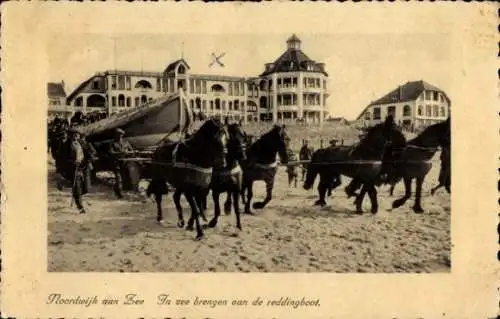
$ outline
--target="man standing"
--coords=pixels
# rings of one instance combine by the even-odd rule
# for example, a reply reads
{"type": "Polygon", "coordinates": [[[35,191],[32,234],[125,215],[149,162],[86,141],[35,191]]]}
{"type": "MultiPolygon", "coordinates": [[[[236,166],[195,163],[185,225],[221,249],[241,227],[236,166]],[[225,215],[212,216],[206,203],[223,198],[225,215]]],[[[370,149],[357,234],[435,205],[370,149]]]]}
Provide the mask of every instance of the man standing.
{"type": "Polygon", "coordinates": [[[65,155],[66,159],[64,167],[64,174],[66,179],[72,182],[72,195],[76,205],[80,213],[85,213],[85,210],[81,202],[81,196],[87,193],[88,190],[85,184],[85,172],[82,168],[82,164],[85,159],[84,151],[80,139],[80,132],[75,128],[70,128],[68,131],[71,137],[60,147],[61,157],[65,155]]]}
{"type": "Polygon", "coordinates": [[[113,161],[114,170],[115,178],[114,192],[119,199],[123,198],[122,191],[122,181],[121,170],[122,164],[121,160],[123,156],[134,152],[134,150],[130,144],[125,140],[123,138],[125,131],[119,128],[115,132],[115,139],[110,146],[110,154],[113,161]]]}
{"type": "Polygon", "coordinates": [[[59,133],[60,135],[54,138],[55,140],[53,146],[54,151],[53,152],[53,158],[55,159],[55,163],[57,179],[57,188],[62,192],[64,185],[64,172],[66,168],[68,153],[68,139],[67,132],[63,130],[59,133]]]}
{"type": "MultiPolygon", "coordinates": [[[[308,141],[306,140],[305,139],[302,147],[299,152],[299,157],[300,161],[306,161],[311,159],[313,151],[308,145],[308,141]]],[[[302,166],[302,181],[304,181],[306,172],[307,170],[307,165],[305,162],[302,166]]]]}

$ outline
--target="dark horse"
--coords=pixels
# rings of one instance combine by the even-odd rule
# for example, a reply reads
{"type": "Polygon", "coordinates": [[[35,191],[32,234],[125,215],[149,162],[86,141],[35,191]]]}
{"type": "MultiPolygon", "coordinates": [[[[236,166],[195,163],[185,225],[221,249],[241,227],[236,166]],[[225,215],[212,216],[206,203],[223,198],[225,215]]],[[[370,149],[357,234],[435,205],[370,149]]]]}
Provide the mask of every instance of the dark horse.
{"type": "MultiPolygon", "coordinates": [[[[226,166],[227,144],[227,132],[223,123],[214,118],[206,121],[196,133],[190,139],[183,142],[168,142],[159,147],[153,154],[151,168],[152,179],[147,190],[147,196],[154,194],[157,206],[157,221],[162,223],[163,219],[161,203],[162,195],[168,193],[167,182],[184,194],[191,207],[191,216],[188,222],[187,229],[192,229],[196,221],[197,240],[203,238],[203,232],[199,220],[199,211],[198,204],[209,188],[213,169],[214,167],[221,168],[226,166]]],[[[182,228],[184,224],[182,213],[179,213],[178,226],[182,228]]]]}
{"type": "MultiPolygon", "coordinates": [[[[266,198],[261,202],[254,203],[252,207],[255,209],[262,209],[271,201],[275,178],[278,166],[277,161],[278,153],[282,164],[288,163],[288,150],[289,138],[286,133],[285,126],[275,125],[271,130],[263,135],[256,141],[247,148],[247,161],[242,165],[243,171],[243,183],[241,193],[242,200],[245,205],[245,214],[252,214],[250,206],[253,195],[253,183],[256,181],[264,181],[266,185],[266,198]],[[245,191],[247,191],[247,198],[245,198],[245,191]]],[[[231,199],[228,197],[225,204],[226,207],[231,205],[231,199]]]]}
{"type": "MultiPolygon", "coordinates": [[[[242,184],[242,170],[239,163],[246,160],[246,136],[241,126],[241,122],[229,124],[226,117],[225,123],[229,137],[227,146],[228,150],[226,158],[227,166],[223,168],[214,167],[210,187],[212,192],[212,196],[215,206],[215,213],[213,218],[208,225],[212,228],[216,226],[220,215],[219,197],[221,193],[227,192],[228,196],[232,196],[234,203],[234,209],[236,217],[237,228],[242,230],[240,219],[239,201],[242,184]]],[[[173,197],[179,216],[182,216],[182,208],[180,204],[180,198],[183,192],[177,188],[173,197]]],[[[202,218],[206,221],[205,215],[203,211],[207,209],[206,200],[209,190],[208,188],[198,204],[202,218]]],[[[231,206],[224,207],[226,215],[231,212],[231,206]]]]}
{"type": "Polygon", "coordinates": [[[411,189],[412,179],[416,180],[415,202],[413,207],[414,213],[423,213],[424,211],[421,205],[421,200],[422,186],[425,178],[433,165],[430,161],[437,151],[439,147],[446,152],[449,152],[451,141],[450,142],[451,132],[450,117],[447,120],[427,127],[424,131],[415,138],[409,141],[405,147],[401,149],[395,148],[393,152],[400,153],[396,156],[397,160],[393,164],[389,172],[389,181],[395,181],[402,178],[405,186],[405,195],[393,202],[392,207],[397,208],[405,204],[407,200],[411,197],[411,189]]]}
{"type": "MultiPolygon", "coordinates": [[[[314,153],[308,167],[304,184],[304,188],[307,190],[311,188],[317,175],[319,174],[324,183],[320,182],[318,189],[320,198],[314,205],[326,206],[325,195],[334,176],[345,175],[357,180],[364,186],[362,192],[368,192],[372,205],[372,213],[378,212],[377,192],[375,188],[382,166],[382,159],[386,151],[389,144],[404,145],[405,141],[404,135],[399,131],[395,125],[392,117],[388,117],[384,123],[380,123],[369,129],[364,137],[356,144],[352,146],[343,146],[331,147],[319,150],[314,153]]],[[[356,201],[356,209],[358,213],[362,213],[361,201],[356,201]]]]}

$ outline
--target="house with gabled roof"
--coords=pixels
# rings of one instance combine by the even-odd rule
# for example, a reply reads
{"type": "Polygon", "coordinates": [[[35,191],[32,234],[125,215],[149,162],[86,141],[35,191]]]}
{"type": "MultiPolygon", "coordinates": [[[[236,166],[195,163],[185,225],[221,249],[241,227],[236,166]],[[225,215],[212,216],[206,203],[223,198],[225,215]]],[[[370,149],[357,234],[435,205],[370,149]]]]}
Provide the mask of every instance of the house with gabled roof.
{"type": "Polygon", "coordinates": [[[71,108],[67,107],[66,102],[66,97],[65,86],[64,81],[57,83],[51,82],[47,83],[48,110],[48,114],[49,118],[56,117],[56,116],[63,117],[68,117],[72,115],[73,111],[71,108]]]}
{"type": "Polygon", "coordinates": [[[356,121],[363,126],[372,126],[381,122],[389,115],[393,116],[397,124],[408,129],[415,129],[433,124],[447,119],[450,114],[451,101],[447,94],[441,89],[422,80],[418,81],[414,81],[403,84],[376,100],[371,102],[360,114],[356,121]]]}

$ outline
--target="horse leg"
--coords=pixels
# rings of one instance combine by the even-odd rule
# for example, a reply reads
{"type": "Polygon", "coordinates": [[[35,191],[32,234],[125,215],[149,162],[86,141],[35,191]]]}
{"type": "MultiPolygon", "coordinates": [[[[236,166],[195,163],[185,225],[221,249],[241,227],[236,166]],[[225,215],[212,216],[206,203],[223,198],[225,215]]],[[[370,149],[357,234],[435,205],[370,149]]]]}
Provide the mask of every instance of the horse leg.
{"type": "Polygon", "coordinates": [[[253,213],[250,208],[251,201],[253,196],[253,181],[251,181],[246,184],[247,192],[247,198],[245,204],[245,214],[253,214],[253,213]]]}
{"type": "MultiPolygon", "coordinates": [[[[191,207],[191,210],[192,214],[190,218],[190,223],[192,219],[193,220],[194,220],[196,224],[196,231],[197,233],[196,238],[197,240],[201,240],[204,236],[199,219],[198,211],[197,206],[195,199],[196,196],[193,196],[193,194],[185,194],[185,196],[189,203],[191,207]]],[[[201,196],[201,192],[199,195],[201,196]]]]}
{"type": "Polygon", "coordinates": [[[200,215],[204,222],[207,222],[207,219],[205,215],[206,207],[206,199],[208,195],[208,192],[204,192],[206,193],[200,193],[201,195],[196,197],[196,202],[198,206],[199,211],[199,215],[200,215]]]}
{"type": "Polygon", "coordinates": [[[405,194],[402,198],[398,199],[393,202],[392,207],[393,209],[398,208],[405,204],[407,200],[411,197],[411,186],[412,178],[410,177],[404,177],[405,193],[405,194]]]}
{"type": "Polygon", "coordinates": [[[179,228],[183,228],[185,224],[183,217],[183,214],[182,207],[180,204],[180,198],[182,194],[182,192],[178,189],[176,189],[173,195],[173,200],[178,213],[178,220],[177,225],[179,228]]]}
{"type": "Polygon", "coordinates": [[[226,200],[224,204],[224,211],[225,215],[230,215],[231,211],[232,202],[231,197],[231,195],[229,191],[228,190],[226,200]]]}
{"type": "MultiPolygon", "coordinates": [[[[238,191],[233,191],[231,193],[233,197],[233,201],[234,209],[236,216],[236,225],[239,230],[243,230],[242,229],[240,218],[239,199],[240,194],[239,193],[238,191]]],[[[229,197],[229,193],[228,191],[228,195],[229,197]]]]}
{"type": "Polygon", "coordinates": [[[217,225],[218,219],[220,215],[220,210],[219,197],[220,193],[219,192],[212,189],[212,196],[214,204],[214,216],[208,225],[209,227],[213,228],[217,225]]]}
{"type": "Polygon", "coordinates": [[[160,193],[155,193],[154,195],[157,208],[157,222],[161,224],[163,224],[164,220],[163,221],[162,206],[162,194],[160,193]]]}
{"type": "Polygon", "coordinates": [[[314,206],[320,206],[322,207],[326,205],[326,202],[325,197],[327,188],[325,187],[324,182],[323,180],[320,180],[317,190],[318,190],[319,198],[314,204],[314,206]]]}
{"type": "Polygon", "coordinates": [[[391,183],[390,188],[390,196],[392,197],[394,193],[394,188],[395,190],[396,183],[391,183]]]}
{"type": "Polygon", "coordinates": [[[272,199],[272,193],[274,185],[274,178],[270,181],[266,181],[266,196],[263,202],[257,202],[253,204],[253,208],[256,209],[263,209],[272,199]]]}
{"type": "Polygon", "coordinates": [[[363,185],[360,192],[356,197],[355,201],[354,201],[356,208],[356,213],[361,214],[363,214],[362,205],[365,195],[368,192],[367,187],[364,183],[363,185]]]}
{"type": "Polygon", "coordinates": [[[368,188],[368,192],[371,203],[372,206],[371,211],[372,214],[376,214],[378,211],[378,204],[377,195],[377,191],[374,185],[372,184],[370,184],[368,188]]]}
{"type": "Polygon", "coordinates": [[[294,176],[294,187],[297,188],[297,184],[298,176],[296,173],[294,176]]]}
{"type": "Polygon", "coordinates": [[[422,187],[425,175],[421,177],[417,177],[416,180],[416,187],[415,202],[413,208],[414,212],[417,213],[423,213],[424,211],[421,205],[421,199],[422,187]]]}

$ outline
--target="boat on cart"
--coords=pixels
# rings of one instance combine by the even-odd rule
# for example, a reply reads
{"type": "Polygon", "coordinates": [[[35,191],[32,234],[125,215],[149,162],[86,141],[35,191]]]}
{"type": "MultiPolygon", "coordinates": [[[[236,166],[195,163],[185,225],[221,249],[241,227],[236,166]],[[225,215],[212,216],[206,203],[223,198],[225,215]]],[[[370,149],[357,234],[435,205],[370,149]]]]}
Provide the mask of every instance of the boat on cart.
{"type": "MultiPolygon", "coordinates": [[[[124,137],[143,158],[154,151],[161,144],[169,141],[174,142],[179,140],[191,127],[193,123],[193,113],[183,92],[180,92],[153,100],[140,107],[123,112],[85,126],[81,126],[80,130],[86,135],[86,139],[94,146],[97,152],[98,159],[95,165],[95,171],[108,171],[113,170],[113,162],[109,155],[109,148],[114,138],[115,131],[118,127],[125,131],[124,137]]],[[[136,161],[131,158],[123,158],[122,173],[124,188],[131,190],[136,189],[140,178],[146,174],[147,161],[136,161]]]]}

